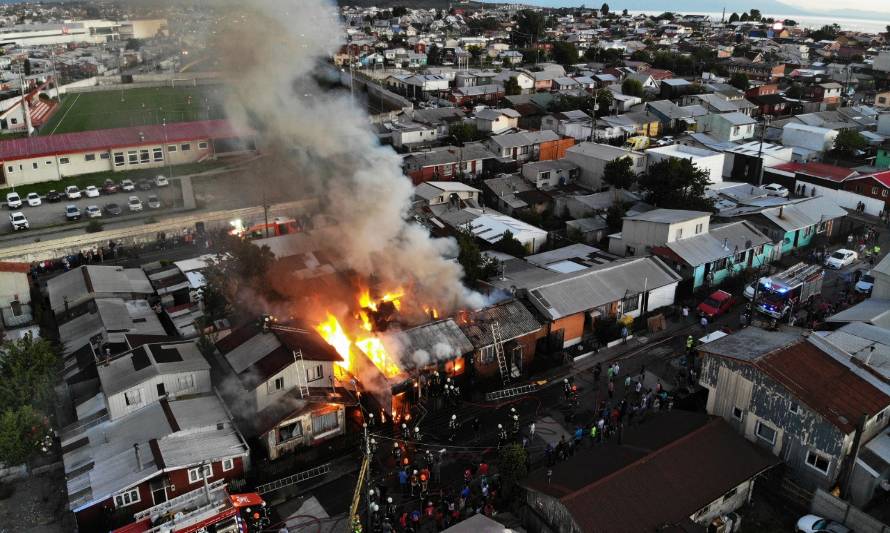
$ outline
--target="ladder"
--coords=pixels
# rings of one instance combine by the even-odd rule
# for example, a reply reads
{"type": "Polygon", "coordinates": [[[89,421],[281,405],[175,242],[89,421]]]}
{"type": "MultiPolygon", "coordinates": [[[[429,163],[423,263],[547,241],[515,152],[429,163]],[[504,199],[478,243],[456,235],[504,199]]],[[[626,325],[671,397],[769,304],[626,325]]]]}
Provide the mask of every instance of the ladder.
{"type": "Polygon", "coordinates": [[[261,494],[265,494],[279,490],[283,488],[297,484],[307,480],[325,475],[330,471],[331,463],[327,463],[320,466],[291,475],[263,485],[259,485],[255,491],[261,494]]]}
{"type": "Polygon", "coordinates": [[[305,399],[309,397],[310,393],[306,379],[306,374],[305,365],[301,349],[297,349],[293,354],[296,365],[297,377],[297,385],[301,399],[305,399]]]}
{"type": "Polygon", "coordinates": [[[504,389],[497,391],[487,393],[485,397],[486,401],[493,401],[506,399],[530,393],[538,390],[538,383],[532,383],[525,385],[504,389]]]}
{"type": "Polygon", "coordinates": [[[511,375],[506,359],[501,335],[500,326],[498,321],[493,321],[491,327],[492,337],[500,374],[505,385],[509,382],[511,375]]]}

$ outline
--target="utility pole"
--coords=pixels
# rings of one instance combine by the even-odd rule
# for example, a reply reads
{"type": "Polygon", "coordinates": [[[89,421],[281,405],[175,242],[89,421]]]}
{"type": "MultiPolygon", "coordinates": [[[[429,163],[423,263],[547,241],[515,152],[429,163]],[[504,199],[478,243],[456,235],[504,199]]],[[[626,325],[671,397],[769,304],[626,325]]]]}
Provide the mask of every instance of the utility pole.
{"type": "Polygon", "coordinates": [[[268,238],[269,236],[269,209],[270,207],[267,202],[265,185],[264,184],[262,193],[263,201],[263,205],[265,225],[264,224],[265,232],[265,237],[268,238]]]}
{"type": "Polygon", "coordinates": [[[374,527],[373,522],[373,513],[371,507],[373,503],[371,495],[370,455],[371,457],[370,445],[370,441],[367,422],[363,422],[364,448],[365,459],[368,463],[368,474],[365,479],[366,506],[367,510],[366,514],[367,518],[366,522],[368,531],[373,531],[374,527]]]}
{"type": "Polygon", "coordinates": [[[758,151],[759,168],[757,185],[758,187],[762,186],[764,171],[764,162],[762,156],[763,145],[765,134],[766,129],[770,122],[769,115],[763,115],[763,121],[761,127],[760,139],[758,151]]]}

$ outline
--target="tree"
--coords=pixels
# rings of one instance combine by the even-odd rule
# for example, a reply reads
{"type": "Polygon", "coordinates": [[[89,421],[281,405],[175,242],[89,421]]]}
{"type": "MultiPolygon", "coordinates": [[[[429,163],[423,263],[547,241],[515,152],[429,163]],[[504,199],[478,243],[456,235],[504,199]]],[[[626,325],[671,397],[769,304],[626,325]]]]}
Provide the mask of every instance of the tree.
{"type": "Polygon", "coordinates": [[[622,16],[626,17],[627,15],[628,17],[628,11],[627,9],[623,9],[622,12],[622,16]]]}
{"type": "Polygon", "coordinates": [[[50,407],[52,403],[53,387],[60,359],[50,343],[44,339],[35,339],[28,335],[21,339],[4,343],[2,347],[3,356],[0,360],[0,409],[16,409],[27,405],[31,405],[41,409],[50,407]]]}
{"type": "Polygon", "coordinates": [[[630,96],[643,97],[644,93],[643,87],[641,82],[635,79],[625,79],[622,83],[621,89],[623,94],[630,96]]]}
{"type": "Polygon", "coordinates": [[[739,21],[740,17],[737,13],[733,12],[730,16],[728,20],[729,23],[731,24],[739,21]]]}
{"type": "Polygon", "coordinates": [[[763,18],[762,17],[760,10],[756,9],[751,9],[749,13],[749,19],[753,21],[759,21],[763,18]]]}
{"type": "Polygon", "coordinates": [[[606,220],[607,225],[610,232],[616,232],[621,231],[623,224],[623,218],[625,215],[627,210],[622,202],[615,202],[607,209],[606,220]]]}
{"type": "Polygon", "coordinates": [[[530,10],[523,10],[518,14],[516,27],[513,32],[513,42],[526,46],[530,46],[538,40],[543,33],[545,27],[544,20],[544,16],[540,13],[530,10]]]}
{"type": "Polygon", "coordinates": [[[449,135],[454,138],[455,144],[462,147],[465,143],[479,140],[483,138],[483,136],[474,123],[468,122],[461,122],[450,125],[449,128],[449,135]]]}
{"type": "Polygon", "coordinates": [[[136,51],[141,49],[143,44],[141,40],[135,38],[131,38],[127,40],[127,41],[125,46],[126,50],[136,51]]]}
{"type": "Polygon", "coordinates": [[[836,137],[833,150],[839,155],[852,158],[856,157],[858,151],[864,150],[868,146],[868,142],[859,132],[852,130],[841,130],[836,137]]]}
{"type": "Polygon", "coordinates": [[[651,54],[645,50],[636,50],[630,55],[630,59],[634,61],[639,61],[649,63],[653,61],[651,54]]]}
{"type": "Polygon", "coordinates": [[[427,64],[433,66],[440,65],[442,61],[442,57],[441,50],[436,44],[432,44],[426,51],[427,55],[427,64]]]}
{"type": "Polygon", "coordinates": [[[664,20],[673,21],[675,17],[674,13],[670,12],[664,12],[656,17],[656,20],[664,20]]]}
{"type": "Polygon", "coordinates": [[[522,90],[519,84],[517,76],[512,76],[505,82],[505,95],[509,96],[513,95],[517,95],[521,94],[522,90]]]}
{"type": "Polygon", "coordinates": [[[739,19],[741,22],[745,22],[749,20],[749,15],[747,12],[743,12],[740,17],[739,19]]]}
{"type": "Polygon", "coordinates": [[[392,8],[392,14],[391,16],[395,18],[399,18],[404,16],[408,14],[408,10],[406,7],[402,6],[396,6],[392,8]]]}
{"type": "Polygon", "coordinates": [[[604,168],[603,181],[609,185],[618,189],[629,189],[634,183],[636,176],[632,171],[633,161],[630,157],[619,157],[605,164],[604,168]]]}
{"type": "Polygon", "coordinates": [[[562,65],[570,65],[578,63],[580,55],[574,44],[564,41],[555,42],[552,51],[553,60],[562,65]]]}
{"type": "Polygon", "coordinates": [[[830,25],[826,25],[817,30],[811,32],[809,36],[815,41],[827,40],[832,41],[836,39],[841,29],[837,23],[830,25]]]}
{"type": "Polygon", "coordinates": [[[527,253],[526,247],[517,239],[516,239],[511,231],[506,230],[501,239],[496,242],[493,247],[498,251],[502,252],[515,257],[524,257],[527,253]]]}
{"type": "Polygon", "coordinates": [[[49,420],[29,405],[24,405],[16,408],[7,408],[0,416],[0,462],[7,466],[18,465],[25,462],[36,452],[41,449],[46,449],[51,443],[51,438],[49,430],[49,420]]]}
{"type": "Polygon", "coordinates": [[[794,82],[786,91],[786,97],[793,99],[799,99],[803,98],[804,94],[804,88],[800,83],[794,82]]]}
{"type": "Polygon", "coordinates": [[[465,280],[471,285],[480,279],[484,279],[494,274],[497,265],[493,260],[485,256],[483,256],[476,242],[475,237],[469,230],[461,230],[457,236],[457,240],[459,247],[458,262],[463,268],[465,280]]]}
{"type": "Polygon", "coordinates": [[[601,14],[604,16],[608,16],[610,9],[608,4],[607,3],[603,3],[600,9],[601,14]]]}
{"type": "Polygon", "coordinates": [[[498,453],[498,461],[497,465],[498,471],[504,484],[505,491],[508,495],[515,484],[520,480],[527,476],[527,452],[519,443],[512,443],[501,448],[498,453]]]}
{"type": "Polygon", "coordinates": [[[707,171],[698,168],[688,159],[669,158],[650,165],[648,171],[638,179],[638,187],[644,194],[647,202],[660,208],[713,211],[713,200],[705,197],[705,192],[709,182],[707,171]]]}
{"type": "Polygon", "coordinates": [[[743,91],[748,89],[749,83],[749,79],[747,75],[740,72],[738,72],[733,74],[730,80],[730,84],[735,87],[743,91]]]}
{"type": "Polygon", "coordinates": [[[466,50],[471,56],[473,60],[477,61],[481,65],[481,58],[483,53],[483,49],[479,46],[472,45],[474,46],[468,46],[466,50]]]}
{"type": "Polygon", "coordinates": [[[614,104],[614,96],[612,92],[607,89],[600,89],[595,92],[594,101],[595,108],[591,107],[592,114],[597,118],[611,114],[611,111],[614,104]]]}

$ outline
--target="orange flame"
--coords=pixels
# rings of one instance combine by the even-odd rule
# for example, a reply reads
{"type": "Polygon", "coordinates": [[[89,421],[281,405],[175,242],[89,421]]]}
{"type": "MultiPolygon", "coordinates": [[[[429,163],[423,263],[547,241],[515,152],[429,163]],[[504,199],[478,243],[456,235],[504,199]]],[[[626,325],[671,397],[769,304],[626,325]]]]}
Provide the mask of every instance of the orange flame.
{"type": "Polygon", "coordinates": [[[338,321],[335,316],[328,312],[325,321],[316,326],[316,330],[325,341],[333,347],[344,360],[337,363],[345,369],[350,369],[351,351],[351,341],[338,321]]]}
{"type": "Polygon", "coordinates": [[[389,292],[384,294],[377,300],[372,299],[369,289],[364,289],[360,292],[358,300],[359,308],[366,309],[377,313],[379,303],[391,302],[396,309],[397,310],[401,310],[401,300],[404,296],[404,292],[402,288],[396,288],[393,292],[389,292]]]}
{"type": "Polygon", "coordinates": [[[439,319],[439,313],[437,309],[433,308],[434,307],[423,306],[423,309],[425,313],[433,319],[435,320],[439,319]]]}
{"type": "Polygon", "coordinates": [[[390,359],[382,342],[378,337],[369,337],[362,339],[356,340],[355,345],[362,350],[380,371],[388,378],[401,374],[400,368],[390,359]]]}
{"type": "MultiPolygon", "coordinates": [[[[361,350],[386,377],[393,377],[401,374],[401,370],[389,356],[381,340],[376,337],[370,337],[353,340],[346,332],[335,316],[328,312],[325,320],[316,326],[316,330],[325,341],[332,346],[344,360],[338,364],[347,370],[352,367],[352,350],[354,346],[361,350]]],[[[360,314],[363,318],[363,328],[370,330],[370,321],[364,322],[367,318],[367,314],[360,314]]]]}

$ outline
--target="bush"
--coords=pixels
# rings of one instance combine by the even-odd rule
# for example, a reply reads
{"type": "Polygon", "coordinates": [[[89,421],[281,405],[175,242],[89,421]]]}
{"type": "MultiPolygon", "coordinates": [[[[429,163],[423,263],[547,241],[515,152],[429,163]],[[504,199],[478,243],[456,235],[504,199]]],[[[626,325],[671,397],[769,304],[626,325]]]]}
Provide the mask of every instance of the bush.
{"type": "Polygon", "coordinates": [[[98,220],[93,219],[89,221],[85,228],[87,233],[94,233],[102,231],[103,227],[102,223],[98,220]]]}

